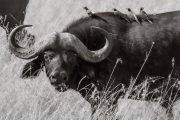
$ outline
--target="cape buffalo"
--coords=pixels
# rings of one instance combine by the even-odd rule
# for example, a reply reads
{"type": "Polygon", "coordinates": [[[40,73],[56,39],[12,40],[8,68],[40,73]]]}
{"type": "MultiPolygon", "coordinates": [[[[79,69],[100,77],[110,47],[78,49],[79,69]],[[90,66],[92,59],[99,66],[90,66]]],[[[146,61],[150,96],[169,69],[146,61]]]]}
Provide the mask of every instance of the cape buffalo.
{"type": "MultiPolygon", "coordinates": [[[[94,83],[100,91],[103,90],[110,79],[112,89],[121,83],[128,86],[130,82],[130,78],[138,76],[135,84],[139,84],[144,80],[147,75],[151,77],[156,76],[162,77],[150,85],[151,89],[157,88],[167,81],[167,79],[172,70],[172,59],[174,62],[174,68],[171,77],[179,78],[180,54],[180,11],[175,12],[171,12],[153,15],[149,15],[154,24],[149,24],[148,22],[142,21],[142,26],[135,22],[129,23],[125,20],[114,15],[114,13],[110,12],[97,13],[97,15],[108,21],[109,25],[103,21],[89,17],[82,18],[72,23],[65,29],[61,32],[56,32],[49,34],[35,43],[35,45],[29,48],[21,48],[15,41],[15,34],[24,27],[30,27],[27,25],[19,26],[12,31],[9,37],[9,47],[13,54],[22,59],[29,59],[36,58],[25,65],[22,74],[23,78],[37,76],[44,65],[46,73],[52,85],[57,86],[62,83],[64,83],[73,89],[82,88],[90,83],[94,83]],[[143,64],[147,55],[149,51],[151,51],[145,64],[143,64]],[[122,62],[115,63],[121,58],[122,62]],[[85,75],[87,77],[82,80],[85,75]],[[114,68],[115,64],[117,68],[114,68]],[[142,64],[143,68],[141,70],[142,64]],[[140,68],[141,72],[139,74],[140,68]]],[[[170,83],[175,81],[171,80],[170,83]]],[[[82,92],[84,96],[86,95],[82,92]]]]}

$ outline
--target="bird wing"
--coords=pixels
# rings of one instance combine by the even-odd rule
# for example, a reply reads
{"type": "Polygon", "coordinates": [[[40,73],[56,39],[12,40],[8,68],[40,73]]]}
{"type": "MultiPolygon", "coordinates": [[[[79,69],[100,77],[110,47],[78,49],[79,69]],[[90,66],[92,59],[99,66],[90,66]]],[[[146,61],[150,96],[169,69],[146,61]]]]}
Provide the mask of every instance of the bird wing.
{"type": "Polygon", "coordinates": [[[142,11],[144,15],[148,18],[148,16],[146,12],[144,11],[142,11]]]}
{"type": "Polygon", "coordinates": [[[119,11],[117,11],[117,14],[120,16],[124,15],[119,11]]]}
{"type": "Polygon", "coordinates": [[[135,20],[133,13],[129,12],[127,15],[128,18],[132,20],[135,20]]]}
{"type": "Polygon", "coordinates": [[[138,21],[138,20],[137,16],[133,13],[133,15],[136,21],[138,21]]]}
{"type": "Polygon", "coordinates": [[[90,16],[94,14],[93,12],[88,9],[87,11],[86,9],[87,14],[90,16]]]}

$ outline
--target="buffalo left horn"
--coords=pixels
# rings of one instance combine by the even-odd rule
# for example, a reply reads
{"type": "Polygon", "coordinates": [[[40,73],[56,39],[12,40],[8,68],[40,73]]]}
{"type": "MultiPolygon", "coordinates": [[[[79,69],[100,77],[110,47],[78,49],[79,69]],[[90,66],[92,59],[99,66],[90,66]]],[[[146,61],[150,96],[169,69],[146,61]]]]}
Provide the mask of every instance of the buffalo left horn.
{"type": "Polygon", "coordinates": [[[36,42],[32,47],[28,48],[24,48],[18,45],[15,41],[15,36],[17,32],[23,28],[27,27],[31,27],[33,25],[21,25],[19,26],[14,29],[13,29],[8,38],[9,43],[9,47],[12,53],[18,57],[24,59],[29,59],[37,57],[37,56],[45,50],[48,49],[53,49],[53,47],[57,46],[56,41],[57,43],[57,34],[59,33],[54,32],[50,34],[49,34],[42,39],[36,42]]]}

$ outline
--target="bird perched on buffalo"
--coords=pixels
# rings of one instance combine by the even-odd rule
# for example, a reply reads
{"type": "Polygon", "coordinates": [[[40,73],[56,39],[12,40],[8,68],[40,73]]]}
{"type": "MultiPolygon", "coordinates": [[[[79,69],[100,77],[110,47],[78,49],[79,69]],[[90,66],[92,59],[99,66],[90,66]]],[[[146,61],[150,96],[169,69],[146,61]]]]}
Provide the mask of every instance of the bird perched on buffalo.
{"type": "Polygon", "coordinates": [[[142,8],[141,6],[140,11],[139,17],[143,20],[147,21],[152,24],[153,24],[153,23],[148,16],[146,12],[145,13],[143,6],[142,8]]]}
{"type": "Polygon", "coordinates": [[[130,22],[127,17],[128,16],[124,14],[115,8],[111,9],[113,10],[115,15],[124,19],[128,22],[130,22]]]}
{"type": "Polygon", "coordinates": [[[131,21],[135,21],[141,25],[141,24],[135,13],[129,8],[127,8],[128,12],[127,16],[131,21]]]}
{"type": "Polygon", "coordinates": [[[85,9],[87,14],[89,15],[87,16],[97,19],[99,19],[107,23],[108,23],[108,21],[97,15],[95,12],[91,11],[86,7],[83,8],[85,9]]]}

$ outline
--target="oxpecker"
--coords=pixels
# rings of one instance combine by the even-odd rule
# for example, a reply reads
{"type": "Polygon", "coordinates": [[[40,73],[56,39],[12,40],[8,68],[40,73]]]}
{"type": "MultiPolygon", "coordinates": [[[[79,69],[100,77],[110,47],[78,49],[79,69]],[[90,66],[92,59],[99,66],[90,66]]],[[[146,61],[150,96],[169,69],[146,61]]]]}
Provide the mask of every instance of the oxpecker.
{"type": "Polygon", "coordinates": [[[132,22],[134,20],[141,25],[141,24],[136,15],[130,8],[127,8],[128,12],[127,16],[132,22]]]}
{"type": "Polygon", "coordinates": [[[124,14],[115,8],[111,9],[113,10],[115,15],[124,19],[128,22],[130,22],[127,17],[128,16],[124,14]]]}
{"type": "Polygon", "coordinates": [[[140,11],[139,17],[144,20],[147,20],[149,23],[153,24],[153,23],[149,18],[146,12],[145,13],[143,6],[142,8],[141,6],[140,11]]]}
{"type": "Polygon", "coordinates": [[[88,15],[89,16],[96,19],[99,19],[107,23],[108,23],[107,20],[104,19],[96,14],[95,12],[91,11],[86,7],[83,8],[86,10],[86,11],[88,15]]]}
{"type": "Polygon", "coordinates": [[[91,11],[86,7],[83,8],[86,10],[86,11],[89,17],[90,16],[91,16],[95,14],[95,12],[91,11]]]}

